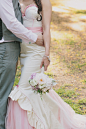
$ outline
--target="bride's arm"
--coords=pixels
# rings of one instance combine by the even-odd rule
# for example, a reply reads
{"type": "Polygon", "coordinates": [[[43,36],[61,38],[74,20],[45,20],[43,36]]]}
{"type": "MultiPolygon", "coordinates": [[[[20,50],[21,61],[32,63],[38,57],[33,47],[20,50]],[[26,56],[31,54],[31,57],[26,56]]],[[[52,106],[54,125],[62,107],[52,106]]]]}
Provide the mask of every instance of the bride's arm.
{"type": "Polygon", "coordinates": [[[43,21],[43,31],[44,39],[45,49],[45,53],[48,57],[49,56],[50,44],[51,39],[50,34],[50,29],[51,15],[52,9],[51,5],[50,0],[41,0],[42,5],[42,9],[43,21]]]}
{"type": "MultiPolygon", "coordinates": [[[[42,10],[43,24],[43,35],[44,39],[45,51],[45,55],[48,56],[50,55],[50,44],[51,40],[50,29],[51,15],[52,11],[52,7],[50,1],[51,0],[41,0],[42,6],[42,10]]],[[[49,61],[47,57],[44,57],[42,61],[41,66],[41,68],[44,63],[45,69],[46,71],[47,69],[47,68],[50,62],[49,61]]]]}

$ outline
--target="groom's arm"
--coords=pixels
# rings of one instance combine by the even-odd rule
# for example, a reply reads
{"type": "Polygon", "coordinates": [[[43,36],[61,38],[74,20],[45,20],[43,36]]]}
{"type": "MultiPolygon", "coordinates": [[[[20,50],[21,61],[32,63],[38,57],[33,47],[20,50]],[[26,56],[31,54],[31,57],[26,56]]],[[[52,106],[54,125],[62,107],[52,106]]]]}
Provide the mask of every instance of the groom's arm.
{"type": "Polygon", "coordinates": [[[38,36],[34,33],[26,28],[16,19],[14,11],[13,6],[12,0],[0,0],[0,18],[1,18],[3,22],[6,26],[8,29],[9,30],[18,37],[23,40],[27,42],[28,43],[34,43],[35,42],[39,45],[41,45],[43,42],[42,35],[38,36]]]}

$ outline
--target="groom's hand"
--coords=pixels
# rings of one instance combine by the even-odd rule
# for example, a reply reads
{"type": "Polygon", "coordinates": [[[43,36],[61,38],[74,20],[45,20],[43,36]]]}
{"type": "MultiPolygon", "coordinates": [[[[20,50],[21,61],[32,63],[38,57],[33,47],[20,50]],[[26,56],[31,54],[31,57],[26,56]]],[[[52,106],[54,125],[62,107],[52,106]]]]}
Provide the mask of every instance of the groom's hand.
{"type": "Polygon", "coordinates": [[[44,44],[43,35],[41,34],[39,34],[37,39],[36,44],[40,46],[44,46],[44,44]]]}

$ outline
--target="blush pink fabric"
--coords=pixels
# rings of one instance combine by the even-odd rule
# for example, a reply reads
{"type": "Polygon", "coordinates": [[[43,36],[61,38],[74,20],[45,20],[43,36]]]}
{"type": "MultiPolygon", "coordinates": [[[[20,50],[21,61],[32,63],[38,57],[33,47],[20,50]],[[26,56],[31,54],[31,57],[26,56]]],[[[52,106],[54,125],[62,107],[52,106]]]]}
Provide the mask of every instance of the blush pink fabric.
{"type": "Polygon", "coordinates": [[[9,102],[8,115],[7,113],[8,117],[6,124],[7,122],[6,127],[6,129],[36,129],[33,127],[31,127],[28,121],[27,115],[27,111],[22,110],[19,105],[17,101],[12,101],[11,98],[9,102]]]}
{"type": "Polygon", "coordinates": [[[27,27],[28,30],[30,30],[35,33],[38,32],[43,32],[43,28],[41,27],[27,27]]]}

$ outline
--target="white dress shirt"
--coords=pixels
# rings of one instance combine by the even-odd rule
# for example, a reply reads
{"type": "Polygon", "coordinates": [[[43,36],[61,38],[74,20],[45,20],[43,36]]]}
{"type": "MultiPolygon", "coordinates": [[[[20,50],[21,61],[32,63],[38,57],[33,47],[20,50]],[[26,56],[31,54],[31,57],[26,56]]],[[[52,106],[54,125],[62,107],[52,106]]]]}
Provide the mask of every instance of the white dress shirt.
{"type": "MultiPolygon", "coordinates": [[[[13,7],[13,5],[12,0],[0,0],[0,18],[1,18],[3,22],[6,26],[8,29],[9,30],[15,35],[19,38],[23,40],[27,43],[35,43],[37,39],[38,36],[30,30],[29,30],[26,28],[16,19],[15,14],[13,7]]],[[[4,42],[4,38],[3,40],[0,42],[4,42]]]]}

